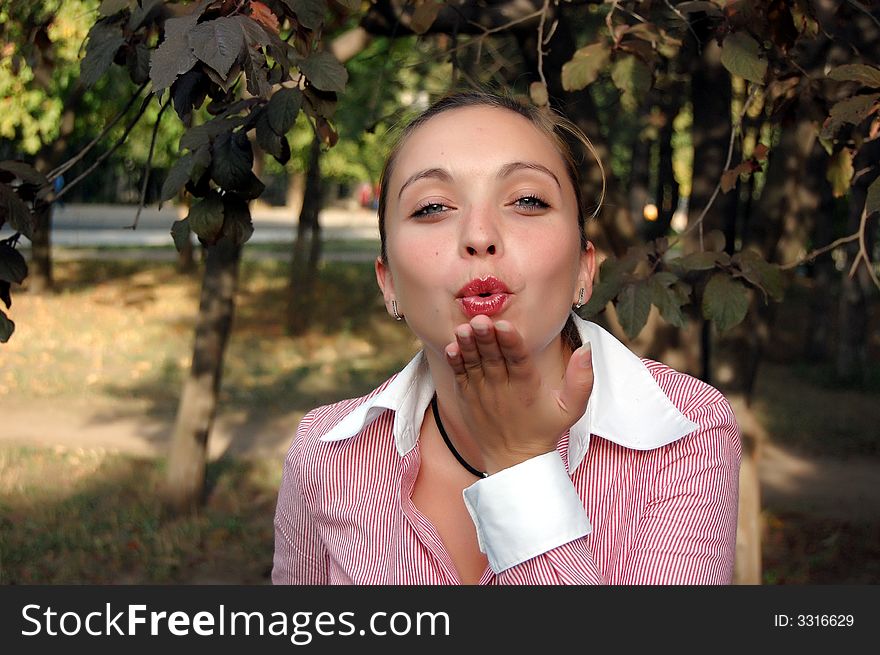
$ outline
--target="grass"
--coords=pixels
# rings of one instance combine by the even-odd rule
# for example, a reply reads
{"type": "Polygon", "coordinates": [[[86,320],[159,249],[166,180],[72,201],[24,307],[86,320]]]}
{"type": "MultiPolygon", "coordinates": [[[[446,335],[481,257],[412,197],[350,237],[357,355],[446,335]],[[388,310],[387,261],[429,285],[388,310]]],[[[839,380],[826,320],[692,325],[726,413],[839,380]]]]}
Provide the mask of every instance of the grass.
{"type": "MultiPolygon", "coordinates": [[[[209,465],[209,488],[203,510],[195,517],[165,517],[155,495],[165,462],[82,447],[33,448],[1,444],[0,449],[0,583],[266,583],[272,556],[272,523],[281,459],[216,460],[209,465]]],[[[37,425],[48,407],[66,405],[89,408],[111,406],[119,415],[172,417],[183,378],[188,369],[199,290],[199,277],[177,274],[172,262],[133,260],[64,260],[55,264],[60,293],[46,297],[13,292],[12,317],[17,331],[0,352],[0,407],[22,408],[37,425]]],[[[316,405],[365,393],[405,363],[417,348],[407,329],[387,317],[369,262],[326,262],[322,267],[311,329],[301,336],[287,336],[282,328],[287,295],[287,267],[283,261],[255,258],[243,261],[234,326],[226,357],[220,413],[242,413],[248,426],[280,416],[292,430],[297,415],[316,405]]],[[[831,389],[820,366],[788,365],[778,359],[762,364],[754,410],[773,440],[814,454],[878,455],[875,387],[831,389]]],[[[766,506],[764,517],[764,582],[769,583],[880,583],[880,521],[861,523],[827,520],[766,506]]],[[[338,243],[336,252],[358,252],[375,244],[338,243]]],[[[53,434],[58,443],[73,442],[76,435],[53,434]]]]}
{"type": "Polygon", "coordinates": [[[173,518],[163,516],[156,492],[165,463],[111,454],[96,449],[43,449],[4,447],[0,449],[0,584],[222,583],[258,584],[267,582],[271,566],[273,534],[272,519],[280,475],[279,462],[215,461],[208,468],[209,492],[199,515],[173,518]]]}

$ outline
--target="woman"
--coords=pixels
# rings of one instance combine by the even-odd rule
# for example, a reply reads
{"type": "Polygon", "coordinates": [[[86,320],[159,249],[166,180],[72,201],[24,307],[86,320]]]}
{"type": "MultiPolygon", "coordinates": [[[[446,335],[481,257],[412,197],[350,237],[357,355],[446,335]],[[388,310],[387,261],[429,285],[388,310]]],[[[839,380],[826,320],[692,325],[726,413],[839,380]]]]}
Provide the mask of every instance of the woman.
{"type": "Polygon", "coordinates": [[[561,117],[496,96],[468,91],[441,99],[406,128],[388,158],[382,178],[379,211],[382,252],[374,268],[390,315],[407,323],[424,348],[404,369],[366,396],[315,409],[304,416],[287,457],[277,509],[273,582],[302,584],[715,584],[731,582],[735,542],[740,444],[736,423],[728,404],[714,388],[656,362],[638,359],[610,334],[570,311],[590,298],[596,251],[586,239],[575,161],[563,136],[579,132],[561,117]]]}

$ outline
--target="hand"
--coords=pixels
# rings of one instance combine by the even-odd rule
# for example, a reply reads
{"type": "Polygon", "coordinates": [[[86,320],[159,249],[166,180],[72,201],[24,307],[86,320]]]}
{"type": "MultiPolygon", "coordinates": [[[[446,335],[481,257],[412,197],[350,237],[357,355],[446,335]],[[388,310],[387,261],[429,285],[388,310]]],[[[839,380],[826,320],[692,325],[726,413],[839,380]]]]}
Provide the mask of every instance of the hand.
{"type": "Polygon", "coordinates": [[[486,471],[491,474],[555,449],[559,439],[585,412],[593,384],[592,360],[589,344],[581,347],[571,355],[560,389],[551,387],[542,378],[520,334],[510,322],[502,320],[496,322],[484,315],[478,315],[455,329],[456,340],[445,347],[448,365],[454,370],[456,395],[464,422],[482,451],[486,471]]]}

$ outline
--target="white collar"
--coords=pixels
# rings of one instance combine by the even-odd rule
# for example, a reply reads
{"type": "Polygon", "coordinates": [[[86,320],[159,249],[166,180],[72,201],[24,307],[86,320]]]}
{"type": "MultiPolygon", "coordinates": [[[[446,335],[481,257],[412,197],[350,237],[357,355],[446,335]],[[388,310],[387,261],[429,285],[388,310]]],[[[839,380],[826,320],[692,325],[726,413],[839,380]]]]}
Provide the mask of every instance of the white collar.
{"type": "MultiPolygon", "coordinates": [[[[591,433],[626,447],[639,450],[649,450],[668,444],[692,432],[699,426],[686,418],[671,402],[642,361],[611,334],[596,324],[584,320],[572,312],[572,316],[582,341],[591,343],[594,377],[594,384],[586,412],[570,429],[568,449],[569,472],[574,472],[587,453],[591,433]]],[[[355,436],[388,409],[395,411],[393,434],[398,452],[403,456],[415,446],[425,412],[435,391],[424,352],[420,351],[388,384],[386,388],[358,406],[322,437],[321,441],[337,441],[355,436]]]]}

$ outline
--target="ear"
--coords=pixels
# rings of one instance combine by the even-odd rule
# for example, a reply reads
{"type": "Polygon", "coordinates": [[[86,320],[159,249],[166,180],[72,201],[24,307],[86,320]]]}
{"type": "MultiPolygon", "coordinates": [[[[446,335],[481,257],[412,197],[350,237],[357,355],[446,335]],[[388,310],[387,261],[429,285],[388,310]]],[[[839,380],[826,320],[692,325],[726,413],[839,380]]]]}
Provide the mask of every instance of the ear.
{"type": "Polygon", "coordinates": [[[387,310],[390,315],[393,315],[391,308],[391,301],[396,299],[394,287],[393,275],[388,265],[382,261],[381,255],[376,257],[375,264],[375,270],[377,282],[382,293],[387,310]]]}
{"type": "Polygon", "coordinates": [[[578,277],[574,295],[573,305],[577,303],[579,298],[580,288],[584,289],[584,296],[582,302],[586,303],[592,295],[593,282],[596,269],[596,264],[595,249],[592,242],[587,242],[586,248],[581,252],[578,277]]]}

